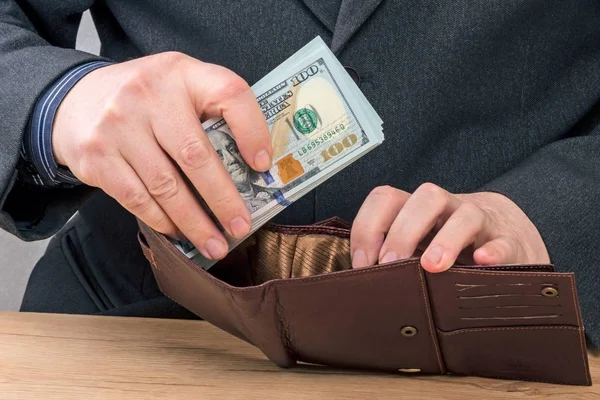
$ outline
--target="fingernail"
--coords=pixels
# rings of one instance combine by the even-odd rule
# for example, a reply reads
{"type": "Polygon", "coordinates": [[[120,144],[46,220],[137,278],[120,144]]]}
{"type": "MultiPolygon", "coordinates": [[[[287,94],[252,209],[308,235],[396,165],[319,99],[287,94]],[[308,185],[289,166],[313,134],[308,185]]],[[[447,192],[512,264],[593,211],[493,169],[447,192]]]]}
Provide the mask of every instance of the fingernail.
{"type": "Polygon", "coordinates": [[[216,260],[223,258],[226,254],[226,245],[220,240],[214,238],[210,238],[205,244],[206,250],[211,258],[216,260]]]}
{"type": "Polygon", "coordinates": [[[381,264],[396,261],[398,258],[395,252],[393,251],[387,251],[380,261],[381,264]]]}
{"type": "Polygon", "coordinates": [[[423,255],[424,258],[433,264],[437,265],[441,260],[443,255],[443,248],[440,246],[436,244],[432,244],[423,255]]]}
{"type": "Polygon", "coordinates": [[[357,250],[353,252],[352,261],[352,267],[355,268],[365,267],[369,265],[368,259],[364,251],[362,250],[357,250]]]}
{"type": "Polygon", "coordinates": [[[250,228],[250,226],[248,222],[243,218],[239,216],[235,218],[230,222],[230,228],[231,232],[234,237],[239,238],[243,237],[249,232],[250,228]]]}
{"type": "Polygon", "coordinates": [[[259,170],[265,171],[271,168],[271,158],[268,152],[264,149],[262,150],[261,150],[256,154],[254,159],[255,167],[259,170]]]}

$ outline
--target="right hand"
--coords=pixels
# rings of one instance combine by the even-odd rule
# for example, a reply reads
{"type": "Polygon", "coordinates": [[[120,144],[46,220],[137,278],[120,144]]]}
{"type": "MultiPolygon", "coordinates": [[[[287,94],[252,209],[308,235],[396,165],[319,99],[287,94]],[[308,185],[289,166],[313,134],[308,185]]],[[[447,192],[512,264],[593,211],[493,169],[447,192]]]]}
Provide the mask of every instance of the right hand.
{"type": "Polygon", "coordinates": [[[202,128],[200,118],[221,116],[225,118],[234,135],[243,158],[254,170],[265,171],[271,167],[271,142],[267,124],[254,95],[245,81],[228,69],[199,61],[179,53],[163,53],[97,69],[86,76],[68,93],[56,115],[52,134],[54,156],[59,164],[67,166],[77,178],[86,184],[100,188],[152,228],[171,237],[186,236],[206,258],[222,259],[228,250],[225,238],[206,213],[180,174],[176,164],[189,179],[228,233],[239,238],[249,233],[251,219],[248,209],[202,128]]]}

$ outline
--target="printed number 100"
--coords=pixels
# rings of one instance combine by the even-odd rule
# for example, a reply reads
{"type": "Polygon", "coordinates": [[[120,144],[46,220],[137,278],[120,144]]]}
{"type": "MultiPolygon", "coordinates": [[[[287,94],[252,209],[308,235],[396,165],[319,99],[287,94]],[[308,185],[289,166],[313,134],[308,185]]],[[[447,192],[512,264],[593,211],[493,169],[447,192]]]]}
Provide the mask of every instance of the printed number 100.
{"type": "Polygon", "coordinates": [[[329,162],[332,158],[336,157],[352,146],[357,143],[358,139],[356,134],[352,133],[347,136],[342,140],[333,144],[327,149],[321,152],[325,162],[329,162]]]}

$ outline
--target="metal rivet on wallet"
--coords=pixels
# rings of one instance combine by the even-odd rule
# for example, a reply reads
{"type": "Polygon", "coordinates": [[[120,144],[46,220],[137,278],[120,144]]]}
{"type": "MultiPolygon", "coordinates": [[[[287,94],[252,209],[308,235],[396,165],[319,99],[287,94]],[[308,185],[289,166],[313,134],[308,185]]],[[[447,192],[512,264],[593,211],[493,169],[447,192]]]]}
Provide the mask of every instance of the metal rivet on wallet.
{"type": "Polygon", "coordinates": [[[554,297],[558,296],[559,293],[557,289],[553,287],[544,287],[541,292],[543,296],[548,297],[554,297]]]}
{"type": "Polygon", "coordinates": [[[412,337],[416,335],[417,334],[417,330],[415,327],[411,326],[406,326],[402,328],[400,332],[403,336],[408,337],[412,337]]]}

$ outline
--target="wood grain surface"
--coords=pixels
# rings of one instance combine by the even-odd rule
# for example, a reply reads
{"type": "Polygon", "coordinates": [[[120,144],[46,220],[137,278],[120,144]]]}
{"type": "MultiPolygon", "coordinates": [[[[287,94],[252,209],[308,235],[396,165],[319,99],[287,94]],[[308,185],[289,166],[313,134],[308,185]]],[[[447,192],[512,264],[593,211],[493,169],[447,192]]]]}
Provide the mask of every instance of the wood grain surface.
{"type": "Polygon", "coordinates": [[[0,313],[0,399],[61,399],[129,399],[331,399],[593,399],[600,398],[600,358],[589,355],[594,386],[582,387],[464,377],[373,374],[331,369],[325,367],[306,365],[287,370],[279,368],[266,359],[258,349],[223,332],[205,322],[170,320],[13,313],[0,313]]]}

